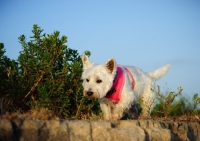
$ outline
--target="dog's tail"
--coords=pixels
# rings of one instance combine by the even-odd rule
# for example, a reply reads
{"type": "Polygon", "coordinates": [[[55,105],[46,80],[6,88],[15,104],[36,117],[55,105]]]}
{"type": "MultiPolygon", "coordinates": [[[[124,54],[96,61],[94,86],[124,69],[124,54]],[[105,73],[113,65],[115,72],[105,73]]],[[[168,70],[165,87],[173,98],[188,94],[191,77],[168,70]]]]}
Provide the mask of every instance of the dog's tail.
{"type": "Polygon", "coordinates": [[[156,80],[160,79],[163,75],[165,75],[170,67],[170,64],[168,64],[152,72],[147,72],[146,74],[153,79],[156,80]]]}

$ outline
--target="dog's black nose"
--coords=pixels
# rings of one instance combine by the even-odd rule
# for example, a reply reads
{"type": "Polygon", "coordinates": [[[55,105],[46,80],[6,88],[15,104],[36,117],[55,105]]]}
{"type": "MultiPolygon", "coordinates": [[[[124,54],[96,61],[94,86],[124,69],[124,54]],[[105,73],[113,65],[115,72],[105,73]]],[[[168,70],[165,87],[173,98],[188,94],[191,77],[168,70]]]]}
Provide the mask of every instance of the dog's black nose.
{"type": "Polygon", "coordinates": [[[93,92],[92,91],[88,91],[87,94],[89,96],[93,95],[93,92]]]}

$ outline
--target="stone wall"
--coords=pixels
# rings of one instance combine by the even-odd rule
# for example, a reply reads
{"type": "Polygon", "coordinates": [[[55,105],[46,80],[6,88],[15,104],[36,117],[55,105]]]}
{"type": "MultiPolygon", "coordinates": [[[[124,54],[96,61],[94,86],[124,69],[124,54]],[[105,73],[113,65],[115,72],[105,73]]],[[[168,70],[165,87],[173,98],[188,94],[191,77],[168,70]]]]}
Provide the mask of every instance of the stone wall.
{"type": "Polygon", "coordinates": [[[75,120],[51,120],[47,121],[37,120],[18,120],[12,121],[1,119],[0,122],[0,141],[46,141],[108,141],[168,141],[177,141],[181,140],[188,141],[200,141],[200,124],[196,122],[191,123],[179,122],[163,122],[147,120],[131,120],[109,121],[97,121],[75,120]]]}

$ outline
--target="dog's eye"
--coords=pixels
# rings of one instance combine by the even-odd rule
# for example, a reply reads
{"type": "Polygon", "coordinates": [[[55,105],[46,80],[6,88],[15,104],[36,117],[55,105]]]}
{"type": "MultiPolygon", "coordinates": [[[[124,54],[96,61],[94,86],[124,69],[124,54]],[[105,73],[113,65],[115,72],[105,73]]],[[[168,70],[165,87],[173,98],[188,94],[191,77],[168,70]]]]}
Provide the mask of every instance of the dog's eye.
{"type": "Polygon", "coordinates": [[[95,82],[97,83],[101,83],[103,81],[99,79],[95,82]]]}
{"type": "Polygon", "coordinates": [[[86,79],[87,82],[89,82],[89,79],[86,79]]]}

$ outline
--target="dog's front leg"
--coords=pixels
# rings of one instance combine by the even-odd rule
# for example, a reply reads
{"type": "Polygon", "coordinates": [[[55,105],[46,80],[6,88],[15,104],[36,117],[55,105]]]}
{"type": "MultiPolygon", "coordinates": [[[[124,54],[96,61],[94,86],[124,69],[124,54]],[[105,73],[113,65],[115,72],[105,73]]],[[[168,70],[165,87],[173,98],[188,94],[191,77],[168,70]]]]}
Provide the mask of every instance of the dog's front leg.
{"type": "Polygon", "coordinates": [[[100,106],[103,113],[103,117],[105,120],[109,120],[113,119],[111,117],[111,112],[112,114],[111,109],[111,107],[106,103],[102,101],[100,101],[100,106]]]}
{"type": "Polygon", "coordinates": [[[131,92],[126,92],[122,93],[122,97],[121,99],[116,105],[113,110],[112,119],[115,120],[120,120],[122,118],[125,111],[131,108],[131,107],[134,103],[135,99],[133,91],[129,91],[131,92]]]}
{"type": "Polygon", "coordinates": [[[122,117],[125,109],[122,103],[118,103],[118,105],[117,103],[113,110],[112,119],[113,120],[120,120],[122,117]]]}

